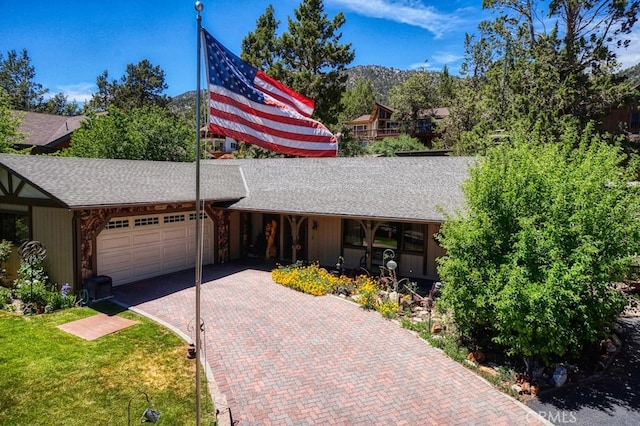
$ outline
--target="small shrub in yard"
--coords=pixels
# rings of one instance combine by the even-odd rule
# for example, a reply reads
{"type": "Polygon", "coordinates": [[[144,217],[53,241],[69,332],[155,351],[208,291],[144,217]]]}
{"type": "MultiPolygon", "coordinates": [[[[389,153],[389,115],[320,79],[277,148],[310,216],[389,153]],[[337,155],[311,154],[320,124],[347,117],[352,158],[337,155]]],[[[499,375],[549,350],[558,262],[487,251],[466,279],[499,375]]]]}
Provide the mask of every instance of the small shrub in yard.
{"type": "Polygon", "coordinates": [[[24,279],[17,287],[15,292],[16,294],[16,298],[20,300],[24,305],[26,313],[36,313],[44,310],[46,305],[48,292],[43,282],[38,281],[30,282],[24,279]]]}
{"type": "Polygon", "coordinates": [[[315,263],[305,267],[300,261],[294,264],[285,266],[280,265],[271,272],[272,279],[277,283],[302,292],[318,296],[333,293],[339,286],[347,286],[349,279],[345,277],[336,277],[315,263]]]}
{"type": "Polygon", "coordinates": [[[13,296],[12,292],[9,288],[3,287],[0,286],[0,307],[2,307],[11,303],[13,298],[13,296]]]}
{"type": "Polygon", "coordinates": [[[70,286],[67,284],[62,287],[61,291],[51,291],[47,292],[46,297],[46,301],[45,312],[48,313],[53,312],[57,310],[70,308],[74,306],[76,300],[74,295],[70,291],[70,286]]]}
{"type": "Polygon", "coordinates": [[[5,266],[6,262],[8,261],[12,251],[13,245],[10,241],[5,240],[1,240],[0,243],[0,285],[2,285],[7,277],[7,272],[5,266]]]}

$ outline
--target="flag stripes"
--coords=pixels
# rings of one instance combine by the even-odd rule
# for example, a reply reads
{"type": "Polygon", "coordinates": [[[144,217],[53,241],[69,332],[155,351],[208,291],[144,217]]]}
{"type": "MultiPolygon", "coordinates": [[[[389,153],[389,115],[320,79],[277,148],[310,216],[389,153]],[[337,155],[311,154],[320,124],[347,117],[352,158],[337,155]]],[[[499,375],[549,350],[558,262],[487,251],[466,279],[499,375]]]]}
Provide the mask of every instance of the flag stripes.
{"type": "Polygon", "coordinates": [[[203,37],[206,48],[207,74],[209,93],[209,130],[215,133],[260,146],[266,149],[289,155],[318,157],[337,155],[337,139],[323,124],[310,118],[313,111],[314,102],[260,71],[252,67],[228,50],[203,29],[203,37]]]}

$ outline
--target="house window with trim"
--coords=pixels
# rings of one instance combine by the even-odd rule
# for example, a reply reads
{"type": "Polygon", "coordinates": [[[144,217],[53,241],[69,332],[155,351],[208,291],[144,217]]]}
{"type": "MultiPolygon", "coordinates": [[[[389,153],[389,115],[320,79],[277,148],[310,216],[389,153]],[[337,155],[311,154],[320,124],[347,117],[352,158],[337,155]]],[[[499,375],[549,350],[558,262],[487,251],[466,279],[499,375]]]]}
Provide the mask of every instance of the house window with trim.
{"type": "Polygon", "coordinates": [[[364,230],[359,221],[353,220],[344,220],[343,233],[343,241],[345,246],[366,247],[367,243],[366,244],[365,234],[364,230]]]}
{"type": "Polygon", "coordinates": [[[19,244],[30,239],[30,222],[28,213],[16,212],[0,212],[0,240],[4,239],[19,244]]]}
{"type": "MultiPolygon", "coordinates": [[[[425,225],[412,223],[386,222],[379,225],[376,230],[373,240],[373,249],[390,249],[411,252],[422,253],[425,245],[425,225]]],[[[366,247],[367,243],[364,229],[360,222],[356,220],[345,219],[343,225],[343,242],[344,246],[357,247],[366,247]]]]}
{"type": "Polygon", "coordinates": [[[633,133],[640,133],[640,111],[634,111],[631,113],[630,120],[629,131],[633,133]]]}

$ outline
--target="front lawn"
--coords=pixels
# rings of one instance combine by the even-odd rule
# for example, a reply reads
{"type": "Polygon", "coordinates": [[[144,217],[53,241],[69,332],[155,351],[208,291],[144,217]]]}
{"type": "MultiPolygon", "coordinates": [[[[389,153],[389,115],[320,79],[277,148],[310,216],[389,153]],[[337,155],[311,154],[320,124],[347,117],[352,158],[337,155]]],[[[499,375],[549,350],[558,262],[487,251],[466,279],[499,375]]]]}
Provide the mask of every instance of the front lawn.
{"type": "MultiPolygon", "coordinates": [[[[127,425],[129,400],[140,391],[145,391],[161,414],[159,424],[195,425],[195,361],[186,359],[186,343],[173,333],[145,318],[107,303],[94,308],[73,308],[46,315],[26,316],[0,312],[0,420],[1,425],[48,425],[53,424],[76,425],[101,424],[106,425],[127,425]],[[136,325],[93,341],[87,341],[56,328],[59,325],[100,313],[95,310],[138,321],[136,325]]],[[[147,406],[145,395],[139,395],[131,401],[131,424],[139,424],[142,412],[147,406]]],[[[203,424],[214,424],[213,408],[203,377],[203,424]]]]}

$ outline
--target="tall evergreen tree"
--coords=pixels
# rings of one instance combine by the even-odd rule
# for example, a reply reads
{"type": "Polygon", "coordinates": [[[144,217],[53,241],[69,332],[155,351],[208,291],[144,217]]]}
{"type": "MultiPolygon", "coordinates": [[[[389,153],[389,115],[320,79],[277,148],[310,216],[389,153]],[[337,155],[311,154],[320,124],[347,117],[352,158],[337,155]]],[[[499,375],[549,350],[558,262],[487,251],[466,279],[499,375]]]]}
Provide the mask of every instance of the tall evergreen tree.
{"type": "Polygon", "coordinates": [[[316,106],[314,116],[326,125],[336,124],[341,108],[340,100],[344,91],[347,76],[340,73],[353,61],[355,54],[350,43],[343,44],[339,41],[343,38],[340,29],[346,21],[344,14],[338,13],[331,21],[324,11],[324,4],[322,0],[304,0],[294,12],[295,19],[288,18],[288,30],[281,37],[282,58],[275,65],[274,76],[295,90],[308,97],[315,100],[316,106]]]}
{"type": "Polygon", "coordinates": [[[0,152],[14,152],[13,145],[20,142],[24,139],[24,135],[18,129],[21,122],[21,118],[13,112],[11,107],[10,98],[6,93],[3,88],[0,87],[0,152]]]}
{"type": "Polygon", "coordinates": [[[26,49],[23,49],[19,55],[15,50],[8,51],[6,59],[0,52],[0,88],[4,89],[9,98],[13,109],[28,111],[35,111],[39,108],[43,101],[43,96],[49,91],[40,84],[33,81],[36,73],[33,65],[26,49]]]}
{"type": "Polygon", "coordinates": [[[158,66],[153,66],[149,60],[145,59],[136,64],[127,64],[126,73],[118,80],[109,81],[109,77],[107,69],[97,77],[96,84],[99,90],[94,95],[90,102],[91,107],[99,111],[104,111],[110,106],[125,110],[155,105],[165,108],[169,102],[169,98],[162,92],[169,87],[165,82],[165,72],[158,66]]]}
{"type": "Polygon", "coordinates": [[[69,102],[67,96],[62,93],[58,93],[53,97],[48,99],[46,102],[42,103],[39,109],[39,112],[50,114],[68,116],[73,116],[77,115],[81,112],[78,103],[74,101],[69,102]]]}
{"type": "Polygon", "coordinates": [[[629,45],[628,35],[637,19],[640,2],[624,0],[554,0],[547,4],[534,0],[523,1],[511,0],[485,0],[482,6],[499,14],[495,20],[480,23],[478,36],[466,36],[467,59],[462,69],[466,76],[464,89],[457,92],[467,96],[457,104],[476,105],[473,109],[460,109],[468,116],[457,123],[464,123],[476,133],[511,127],[514,122],[524,119],[532,125],[542,119],[552,128],[555,122],[577,118],[584,126],[591,121],[599,122],[609,110],[632,99],[633,94],[629,86],[617,77],[616,48],[629,45]]]}
{"type": "Polygon", "coordinates": [[[249,33],[242,41],[242,50],[240,55],[241,59],[255,67],[264,71],[269,72],[279,58],[280,47],[279,42],[276,32],[281,21],[275,19],[273,6],[269,5],[264,14],[257,19],[255,31],[249,33]]]}

